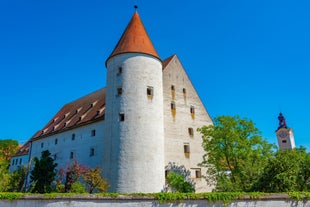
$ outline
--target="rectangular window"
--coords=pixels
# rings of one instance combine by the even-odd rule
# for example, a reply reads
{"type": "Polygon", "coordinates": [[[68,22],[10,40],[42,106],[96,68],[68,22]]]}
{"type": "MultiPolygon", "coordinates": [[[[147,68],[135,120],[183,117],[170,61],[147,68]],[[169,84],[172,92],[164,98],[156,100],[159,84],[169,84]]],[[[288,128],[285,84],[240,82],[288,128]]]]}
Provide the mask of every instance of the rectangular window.
{"type": "Polygon", "coordinates": [[[287,140],[282,140],[282,143],[287,143],[287,140]]]}
{"type": "Polygon", "coordinates": [[[125,116],[124,113],[119,113],[119,121],[122,122],[125,120],[125,116]]]}
{"type": "Polygon", "coordinates": [[[92,130],[91,132],[91,136],[96,136],[96,130],[92,130]]]}
{"type": "Polygon", "coordinates": [[[21,166],[22,162],[22,159],[20,158],[19,163],[21,166]]]}
{"type": "Polygon", "coordinates": [[[186,89],[184,87],[183,89],[183,93],[185,96],[186,92],[186,89]]]}
{"type": "Polygon", "coordinates": [[[201,169],[196,169],[195,172],[195,177],[197,178],[201,178],[202,177],[201,174],[201,169]]]}
{"type": "Polygon", "coordinates": [[[188,128],[188,134],[192,137],[194,135],[194,131],[193,128],[189,127],[191,128],[188,128]]]}
{"type": "Polygon", "coordinates": [[[149,86],[147,88],[147,94],[148,98],[153,98],[154,92],[153,87],[149,86]]]}
{"type": "Polygon", "coordinates": [[[118,87],[117,90],[117,94],[118,96],[122,95],[122,91],[123,92],[121,87],[118,87]]]}
{"type": "Polygon", "coordinates": [[[176,110],[176,106],[175,102],[172,101],[171,104],[171,110],[176,110]]]}
{"type": "Polygon", "coordinates": [[[119,67],[118,70],[117,76],[120,76],[122,73],[122,67],[119,67]]]}
{"type": "Polygon", "coordinates": [[[55,145],[59,144],[58,143],[58,139],[55,139],[55,145]]]}
{"type": "Polygon", "coordinates": [[[44,143],[41,143],[41,148],[45,147],[44,146],[44,143]]]}
{"type": "Polygon", "coordinates": [[[58,159],[57,158],[57,154],[54,154],[54,160],[58,159]]]}
{"type": "Polygon", "coordinates": [[[175,86],[173,85],[171,85],[171,90],[174,91],[175,91],[175,86]]]}
{"type": "Polygon", "coordinates": [[[195,107],[193,106],[190,107],[190,112],[191,114],[195,114],[195,107]]]}
{"type": "Polygon", "coordinates": [[[90,148],[90,155],[91,157],[94,156],[95,149],[94,148],[90,148]]]}
{"type": "Polygon", "coordinates": [[[189,143],[185,143],[184,146],[184,153],[190,153],[190,147],[189,143]]]}
{"type": "Polygon", "coordinates": [[[73,159],[74,157],[74,152],[72,150],[70,153],[70,159],[73,159]]]}
{"type": "Polygon", "coordinates": [[[75,134],[72,134],[71,139],[73,142],[75,139],[75,134]]]}

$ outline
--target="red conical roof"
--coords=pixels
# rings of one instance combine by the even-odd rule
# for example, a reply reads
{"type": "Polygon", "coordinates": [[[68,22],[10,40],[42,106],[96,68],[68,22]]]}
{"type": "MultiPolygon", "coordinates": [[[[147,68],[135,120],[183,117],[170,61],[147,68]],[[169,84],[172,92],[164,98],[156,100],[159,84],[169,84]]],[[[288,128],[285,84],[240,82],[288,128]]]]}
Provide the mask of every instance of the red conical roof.
{"type": "Polygon", "coordinates": [[[151,55],[159,59],[161,59],[160,58],[155,49],[151,41],[137,12],[135,12],[130,21],[126,29],[122,35],[120,39],[115,48],[109,57],[108,57],[106,62],[112,57],[119,54],[126,53],[142,53],[146,54],[151,55]]]}

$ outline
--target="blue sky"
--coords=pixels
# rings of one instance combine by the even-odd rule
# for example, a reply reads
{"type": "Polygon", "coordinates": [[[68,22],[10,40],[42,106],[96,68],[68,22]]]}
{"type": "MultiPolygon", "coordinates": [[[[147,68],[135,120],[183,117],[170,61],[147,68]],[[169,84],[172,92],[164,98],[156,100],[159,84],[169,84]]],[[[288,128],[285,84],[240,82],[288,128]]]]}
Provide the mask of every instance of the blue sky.
{"type": "Polygon", "coordinates": [[[302,145],[310,149],[310,141],[308,133],[310,114],[309,74],[310,64],[309,52],[310,44],[310,0],[293,0],[219,0],[215,1],[203,0],[188,1],[182,0],[159,0],[155,1],[145,0],[116,0],[112,1],[94,0],[0,0],[0,82],[1,94],[0,139],[16,139],[23,143],[44,126],[63,105],[100,88],[105,86],[106,71],[104,62],[113,49],[134,12],[133,5],[138,3],[140,16],[162,60],[177,53],[190,78],[212,118],[219,115],[239,115],[253,120],[261,131],[263,136],[271,142],[276,142],[275,130],[278,125],[277,114],[282,111],[289,127],[293,128],[297,147],[302,145]]]}

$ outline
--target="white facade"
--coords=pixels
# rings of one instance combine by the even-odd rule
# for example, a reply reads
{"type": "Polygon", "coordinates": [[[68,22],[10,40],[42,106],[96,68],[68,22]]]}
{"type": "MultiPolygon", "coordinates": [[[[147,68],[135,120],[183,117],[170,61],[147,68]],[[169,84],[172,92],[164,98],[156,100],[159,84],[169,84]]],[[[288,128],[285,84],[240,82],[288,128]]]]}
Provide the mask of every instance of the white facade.
{"type": "Polygon", "coordinates": [[[154,57],[149,55],[134,53],[128,53],[115,56],[109,59],[107,63],[107,84],[106,107],[106,128],[107,134],[104,141],[105,151],[104,161],[108,179],[112,191],[123,192],[160,192],[163,188],[165,180],[164,175],[164,138],[163,121],[162,66],[161,61],[154,57]],[[147,89],[152,90],[152,95],[147,94],[147,89]]]}
{"type": "MultiPolygon", "coordinates": [[[[196,187],[196,192],[204,192],[213,190],[202,177],[206,173],[206,169],[197,165],[202,162],[204,153],[201,136],[196,130],[204,125],[211,125],[212,121],[184,69],[176,55],[170,57],[162,62],[152,44],[136,12],[125,32],[111,55],[106,62],[107,70],[107,80],[106,87],[65,105],[47,124],[30,139],[31,146],[28,153],[23,159],[33,167],[33,157],[40,157],[42,151],[48,150],[58,165],[57,169],[66,169],[75,159],[82,165],[93,168],[98,166],[102,168],[104,177],[108,180],[110,187],[109,191],[128,193],[141,192],[147,193],[163,191],[165,183],[165,166],[170,162],[185,166],[192,174],[196,187]]],[[[15,166],[10,165],[13,172],[15,166]]],[[[20,159],[17,155],[13,160],[20,159]]]]}

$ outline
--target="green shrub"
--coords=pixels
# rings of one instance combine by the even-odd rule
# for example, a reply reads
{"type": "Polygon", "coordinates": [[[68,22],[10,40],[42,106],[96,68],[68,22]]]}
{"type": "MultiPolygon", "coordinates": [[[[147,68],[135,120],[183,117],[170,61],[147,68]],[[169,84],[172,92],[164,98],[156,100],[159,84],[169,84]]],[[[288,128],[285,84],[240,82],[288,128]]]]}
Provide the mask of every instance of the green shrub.
{"type": "Polygon", "coordinates": [[[72,184],[71,189],[71,193],[86,193],[85,185],[79,182],[76,182],[72,184]]]}

